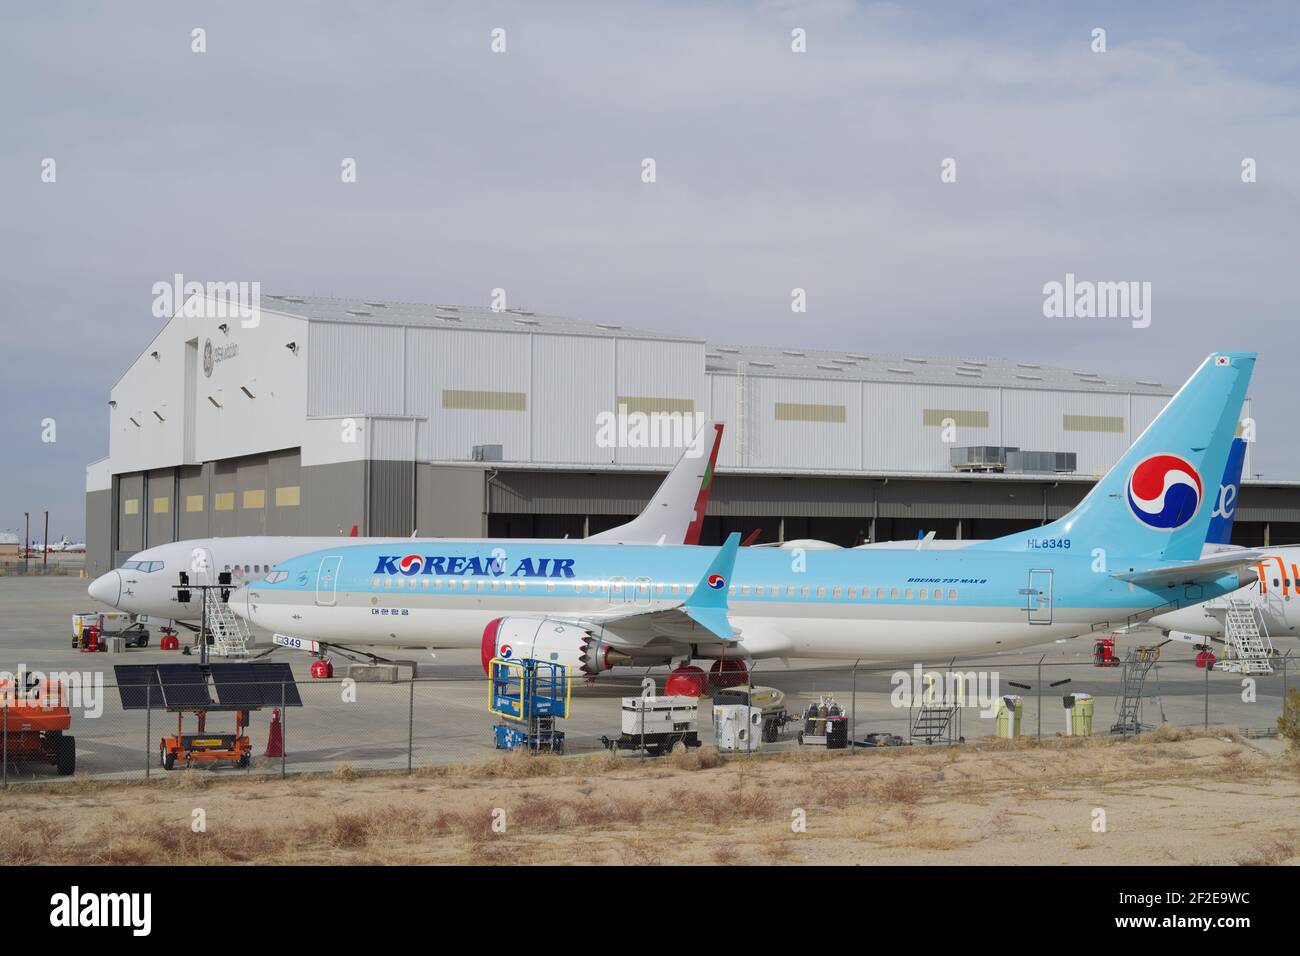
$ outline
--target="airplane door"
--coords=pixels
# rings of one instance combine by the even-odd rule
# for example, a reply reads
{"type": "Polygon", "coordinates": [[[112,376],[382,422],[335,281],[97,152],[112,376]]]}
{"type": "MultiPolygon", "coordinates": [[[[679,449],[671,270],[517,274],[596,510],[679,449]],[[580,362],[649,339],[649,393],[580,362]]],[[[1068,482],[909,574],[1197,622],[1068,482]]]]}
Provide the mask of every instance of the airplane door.
{"type": "Polygon", "coordinates": [[[216,566],[215,559],[211,550],[206,547],[195,547],[191,551],[188,571],[191,583],[203,585],[214,585],[218,583],[218,574],[221,569],[216,566]]]}
{"type": "Polygon", "coordinates": [[[1053,582],[1053,570],[1030,570],[1028,584],[1026,591],[1028,621],[1032,624],[1052,624],[1053,582]]]}
{"type": "Polygon", "coordinates": [[[316,606],[335,606],[336,600],[337,578],[342,560],[341,556],[328,556],[322,559],[319,567],[316,588],[316,606]]]}

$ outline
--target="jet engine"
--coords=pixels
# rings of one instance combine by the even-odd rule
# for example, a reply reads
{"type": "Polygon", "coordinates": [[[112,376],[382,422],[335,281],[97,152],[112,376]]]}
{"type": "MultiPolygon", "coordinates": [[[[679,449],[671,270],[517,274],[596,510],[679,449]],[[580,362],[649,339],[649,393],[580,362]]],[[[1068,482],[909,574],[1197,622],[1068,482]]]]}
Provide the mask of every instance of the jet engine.
{"type": "Polygon", "coordinates": [[[628,656],[612,648],[586,628],[571,623],[541,618],[498,618],[491,621],[484,629],[481,645],[482,664],[486,673],[493,658],[513,659],[532,658],[566,665],[571,673],[593,676],[627,660],[628,656]]]}

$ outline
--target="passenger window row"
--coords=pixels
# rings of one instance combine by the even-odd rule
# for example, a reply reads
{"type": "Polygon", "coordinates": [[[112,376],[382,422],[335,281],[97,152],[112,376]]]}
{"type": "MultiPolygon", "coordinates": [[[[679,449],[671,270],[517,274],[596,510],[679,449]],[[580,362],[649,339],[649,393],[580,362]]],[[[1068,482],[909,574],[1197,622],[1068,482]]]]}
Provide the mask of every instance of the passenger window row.
{"type": "MultiPolygon", "coordinates": [[[[388,577],[382,578],[374,577],[371,582],[371,588],[439,590],[445,587],[449,590],[529,591],[528,582],[522,581],[457,579],[388,577]]],[[[945,599],[944,588],[898,589],[875,588],[875,600],[926,600],[941,601],[945,599]]],[[[611,590],[611,582],[588,581],[571,583],[573,593],[605,594],[611,590]]],[[[653,589],[662,596],[670,588],[673,595],[693,593],[694,585],[656,584],[653,589]]],[[[833,586],[829,590],[829,597],[856,599],[860,590],[855,586],[833,586]]],[[[641,582],[620,582],[614,586],[616,591],[620,586],[626,594],[646,594],[651,585],[641,582]]],[[[807,598],[814,596],[814,588],[789,585],[784,587],[784,596],[807,598]]],[[[767,596],[768,586],[739,585],[739,596],[767,596]]],[[[828,596],[827,586],[819,586],[815,588],[815,598],[824,599],[828,596]]],[[[864,586],[860,588],[861,600],[871,600],[872,587],[864,586]]],[[[771,585],[770,590],[771,597],[781,597],[782,585],[771,585]]],[[[958,600],[958,589],[948,589],[946,600],[958,600]]],[[[544,586],[549,594],[555,592],[555,583],[547,581],[544,586]]],[[[730,588],[731,595],[737,594],[737,585],[730,588]]]]}

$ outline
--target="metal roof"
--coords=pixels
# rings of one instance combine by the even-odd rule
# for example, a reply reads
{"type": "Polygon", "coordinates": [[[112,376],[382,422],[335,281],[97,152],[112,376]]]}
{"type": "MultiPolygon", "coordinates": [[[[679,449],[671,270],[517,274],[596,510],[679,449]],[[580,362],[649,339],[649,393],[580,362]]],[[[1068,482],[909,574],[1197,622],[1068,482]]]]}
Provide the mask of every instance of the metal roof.
{"type": "MultiPolygon", "coordinates": [[[[771,347],[739,346],[706,343],[706,372],[736,372],[743,361],[748,375],[859,381],[957,385],[1163,395],[1172,395],[1177,388],[1166,384],[1099,374],[1089,369],[1068,369],[998,358],[970,356],[948,357],[771,347]]],[[[617,323],[593,322],[517,309],[497,311],[479,306],[415,303],[286,295],[263,295],[264,305],[269,309],[313,321],[340,323],[430,327],[601,336],[704,343],[703,339],[630,328],[617,323]]]]}
{"type": "Polygon", "coordinates": [[[473,329],[478,330],[590,335],[691,342],[704,342],[697,338],[629,328],[617,323],[598,323],[516,309],[495,310],[483,307],[446,304],[431,304],[286,295],[264,295],[262,304],[270,310],[318,322],[473,329]]]}
{"type": "Polygon", "coordinates": [[[711,372],[736,372],[743,361],[748,375],[833,379],[858,381],[977,386],[1172,395],[1176,388],[1159,382],[1127,379],[1086,369],[1075,370],[991,357],[937,357],[933,356],[744,346],[709,345],[706,351],[706,369],[711,372]]]}

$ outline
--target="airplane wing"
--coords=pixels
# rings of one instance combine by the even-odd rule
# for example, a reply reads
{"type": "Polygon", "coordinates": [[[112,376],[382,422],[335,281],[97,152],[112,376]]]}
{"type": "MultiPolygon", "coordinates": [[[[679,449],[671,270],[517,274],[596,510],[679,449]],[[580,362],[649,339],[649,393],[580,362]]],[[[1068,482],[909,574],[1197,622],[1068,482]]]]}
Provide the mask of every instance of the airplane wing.
{"type": "Polygon", "coordinates": [[[652,609],[612,610],[607,613],[586,614],[574,621],[584,625],[598,624],[609,634],[628,644],[643,645],[661,634],[698,643],[732,642],[738,638],[728,619],[728,600],[729,586],[740,542],[740,533],[732,532],[688,597],[669,606],[652,609]]]}
{"type": "Polygon", "coordinates": [[[1258,578],[1256,566],[1266,557],[1261,550],[1238,550],[1212,554],[1195,561],[1182,562],[1160,567],[1123,572],[1114,572],[1112,577],[1149,588],[1170,587],[1180,585],[1192,585],[1209,583],[1235,571],[1240,576],[1242,587],[1252,582],[1258,578]]]}

